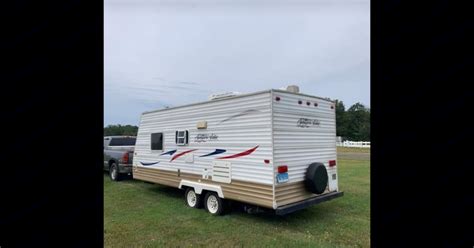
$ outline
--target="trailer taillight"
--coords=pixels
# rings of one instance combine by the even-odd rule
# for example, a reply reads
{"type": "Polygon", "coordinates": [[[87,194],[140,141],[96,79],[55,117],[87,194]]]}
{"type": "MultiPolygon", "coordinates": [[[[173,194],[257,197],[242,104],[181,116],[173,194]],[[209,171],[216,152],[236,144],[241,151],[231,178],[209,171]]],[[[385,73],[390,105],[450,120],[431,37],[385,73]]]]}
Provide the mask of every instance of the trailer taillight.
{"type": "Polygon", "coordinates": [[[276,176],[276,181],[277,183],[281,183],[288,182],[289,180],[289,176],[287,170],[288,172],[288,166],[286,165],[281,165],[283,166],[278,166],[278,174],[276,176]]]}
{"type": "Polygon", "coordinates": [[[287,165],[282,165],[284,166],[278,166],[278,173],[284,173],[288,171],[288,169],[287,165]]]}
{"type": "Polygon", "coordinates": [[[126,163],[125,164],[129,162],[129,153],[127,152],[123,154],[122,159],[122,163],[126,163]]]}
{"type": "Polygon", "coordinates": [[[332,167],[336,165],[336,160],[330,160],[329,162],[329,166],[332,167]]]}
{"type": "Polygon", "coordinates": [[[269,164],[270,162],[270,160],[266,159],[264,161],[265,164],[269,164]]]}

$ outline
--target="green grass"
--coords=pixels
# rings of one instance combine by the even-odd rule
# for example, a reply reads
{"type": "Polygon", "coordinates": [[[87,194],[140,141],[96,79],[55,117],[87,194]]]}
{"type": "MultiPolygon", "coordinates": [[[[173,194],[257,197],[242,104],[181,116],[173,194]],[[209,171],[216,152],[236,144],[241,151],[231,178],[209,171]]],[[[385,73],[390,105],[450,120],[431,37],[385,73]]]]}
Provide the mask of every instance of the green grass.
{"type": "Polygon", "coordinates": [[[350,147],[337,147],[337,151],[338,153],[343,152],[353,152],[366,153],[370,153],[370,148],[366,148],[350,147]]]}
{"type": "Polygon", "coordinates": [[[338,160],[340,190],[344,191],[344,196],[282,217],[268,214],[249,214],[235,210],[229,214],[222,216],[212,216],[203,209],[192,209],[187,207],[184,202],[184,193],[178,189],[131,180],[114,183],[104,173],[104,243],[106,247],[292,247],[370,247],[370,161],[338,160]]]}

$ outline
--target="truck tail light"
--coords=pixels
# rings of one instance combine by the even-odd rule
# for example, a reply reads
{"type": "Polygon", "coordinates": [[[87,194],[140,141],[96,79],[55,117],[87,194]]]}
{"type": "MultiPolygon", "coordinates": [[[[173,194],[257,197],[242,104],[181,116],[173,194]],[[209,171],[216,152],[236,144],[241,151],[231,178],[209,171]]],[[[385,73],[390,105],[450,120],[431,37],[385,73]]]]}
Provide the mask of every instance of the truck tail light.
{"type": "Polygon", "coordinates": [[[336,160],[330,160],[329,162],[329,166],[332,167],[336,165],[336,160]]]}
{"type": "Polygon", "coordinates": [[[288,171],[288,169],[287,165],[282,165],[284,166],[278,166],[278,173],[284,173],[288,171]]]}
{"type": "Polygon", "coordinates": [[[123,154],[122,159],[122,163],[126,163],[125,164],[129,162],[129,153],[127,152],[123,154]]]}

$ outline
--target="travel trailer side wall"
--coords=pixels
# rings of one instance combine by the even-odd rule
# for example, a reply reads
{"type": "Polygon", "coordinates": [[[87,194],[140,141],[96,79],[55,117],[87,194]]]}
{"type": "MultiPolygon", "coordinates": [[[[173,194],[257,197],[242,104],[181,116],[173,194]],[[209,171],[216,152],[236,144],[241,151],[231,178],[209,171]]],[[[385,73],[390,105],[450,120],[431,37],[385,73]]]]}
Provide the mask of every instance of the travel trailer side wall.
{"type": "Polygon", "coordinates": [[[211,213],[217,213],[210,208],[221,203],[223,199],[229,199],[277,210],[277,213],[287,213],[318,201],[326,200],[343,195],[338,190],[337,183],[335,133],[335,114],[334,103],[326,99],[279,90],[270,90],[254,93],[234,96],[178,107],[143,113],[140,121],[135,150],[133,175],[135,179],[186,189],[186,199],[189,206],[196,207],[202,202],[211,213]],[[319,175],[325,175],[327,186],[318,194],[308,191],[307,179],[307,171],[311,163],[320,163],[318,171],[319,175]]]}

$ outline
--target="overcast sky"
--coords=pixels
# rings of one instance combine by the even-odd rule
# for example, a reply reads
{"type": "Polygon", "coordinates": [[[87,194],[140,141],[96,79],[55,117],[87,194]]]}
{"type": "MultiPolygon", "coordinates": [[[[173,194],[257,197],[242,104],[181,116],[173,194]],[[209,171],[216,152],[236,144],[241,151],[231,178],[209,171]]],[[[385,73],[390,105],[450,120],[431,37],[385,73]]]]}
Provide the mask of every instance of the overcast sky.
{"type": "Polygon", "coordinates": [[[246,93],[275,88],[279,88],[292,84],[299,85],[301,93],[342,100],[347,107],[359,101],[370,108],[370,2],[338,0],[326,1],[188,1],[155,1],[151,0],[137,1],[105,0],[104,33],[104,124],[127,124],[138,125],[140,114],[146,111],[208,100],[209,94],[230,91],[246,93]]]}

